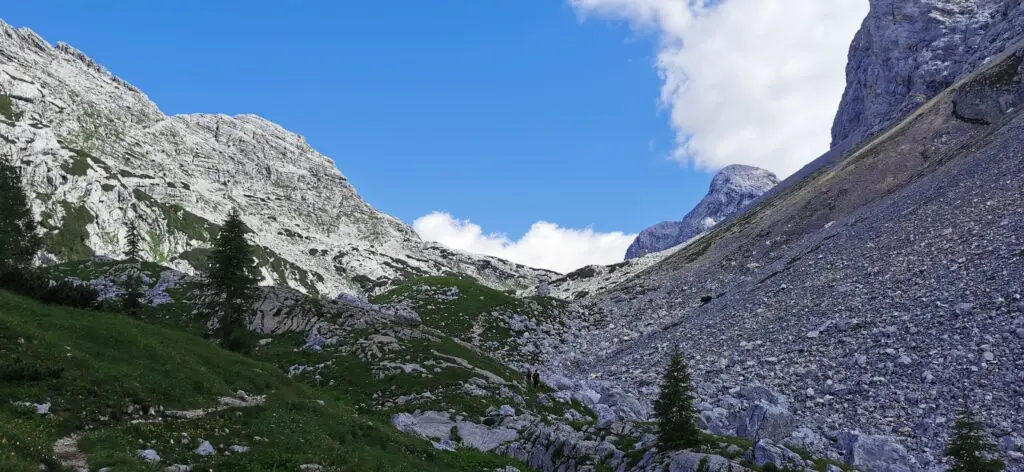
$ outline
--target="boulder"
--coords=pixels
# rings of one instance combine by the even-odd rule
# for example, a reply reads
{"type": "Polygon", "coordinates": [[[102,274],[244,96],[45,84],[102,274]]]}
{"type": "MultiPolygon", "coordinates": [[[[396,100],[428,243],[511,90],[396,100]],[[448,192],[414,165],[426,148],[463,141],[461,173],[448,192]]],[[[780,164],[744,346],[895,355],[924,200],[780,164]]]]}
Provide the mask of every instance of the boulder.
{"type": "Polygon", "coordinates": [[[789,438],[783,441],[783,445],[790,447],[796,447],[808,450],[814,451],[822,449],[825,443],[825,438],[808,427],[800,427],[793,431],[789,438]]]}
{"type": "Polygon", "coordinates": [[[599,429],[607,429],[619,418],[611,407],[603,404],[595,404],[592,409],[597,413],[597,417],[595,426],[599,429]]]}
{"type": "Polygon", "coordinates": [[[484,452],[489,452],[506,443],[514,441],[518,438],[518,433],[513,429],[502,427],[490,428],[486,426],[465,421],[459,421],[456,426],[459,436],[464,444],[484,452]]]}
{"type": "Polygon", "coordinates": [[[449,439],[444,439],[438,442],[432,442],[432,446],[436,449],[451,452],[456,450],[455,444],[449,439]]]}
{"type": "Polygon", "coordinates": [[[761,468],[770,463],[779,469],[796,468],[801,466],[803,462],[801,457],[783,446],[774,443],[766,439],[761,439],[755,445],[753,451],[754,464],[761,468]]]}
{"type": "Polygon", "coordinates": [[[146,449],[142,450],[138,450],[137,455],[142,459],[148,462],[158,462],[161,460],[159,455],[157,451],[153,449],[146,449]]]}
{"type": "Polygon", "coordinates": [[[796,425],[795,419],[785,403],[774,404],[766,400],[759,400],[744,410],[734,412],[731,416],[731,422],[737,436],[744,437],[751,440],[763,438],[778,442],[782,441],[789,437],[795,429],[796,425]]]}
{"type": "Polygon", "coordinates": [[[621,418],[632,420],[643,420],[648,418],[650,414],[649,408],[645,407],[635,396],[614,388],[606,388],[601,390],[600,402],[612,407],[621,418]]]}
{"type": "Polygon", "coordinates": [[[667,472],[726,472],[730,470],[734,472],[740,472],[748,470],[737,464],[731,462],[723,456],[704,454],[694,452],[684,451],[671,454],[666,467],[667,472]]]}
{"type": "Polygon", "coordinates": [[[837,447],[842,453],[844,462],[853,467],[874,472],[910,472],[917,469],[918,465],[915,459],[909,455],[905,448],[890,437],[875,435],[865,435],[858,432],[841,432],[837,438],[837,447]]]}
{"type": "Polygon", "coordinates": [[[200,446],[195,449],[195,453],[201,456],[210,456],[216,454],[215,450],[209,441],[203,441],[200,446]]]}
{"type": "Polygon", "coordinates": [[[729,413],[723,408],[711,408],[709,405],[707,409],[700,410],[697,419],[699,427],[718,435],[734,434],[734,429],[730,428],[729,413]]]}
{"type": "Polygon", "coordinates": [[[553,373],[541,372],[541,380],[555,390],[569,390],[575,387],[575,383],[567,377],[563,375],[553,373]]]}
{"type": "Polygon", "coordinates": [[[448,413],[433,411],[428,411],[417,414],[401,413],[395,414],[392,418],[392,424],[400,431],[431,439],[449,439],[452,428],[456,424],[450,418],[448,413]]]}

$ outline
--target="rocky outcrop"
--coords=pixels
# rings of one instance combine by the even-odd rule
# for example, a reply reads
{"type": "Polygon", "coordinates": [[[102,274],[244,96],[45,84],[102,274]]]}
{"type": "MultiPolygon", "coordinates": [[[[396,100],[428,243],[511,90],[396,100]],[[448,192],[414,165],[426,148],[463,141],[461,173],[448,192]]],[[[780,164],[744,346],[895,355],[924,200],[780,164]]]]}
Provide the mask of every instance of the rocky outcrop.
{"type": "MultiPolygon", "coordinates": [[[[445,412],[428,411],[412,413],[398,413],[391,418],[396,429],[430,440],[438,450],[453,450],[459,447],[467,447],[516,459],[541,472],[603,470],[642,472],[720,472],[749,470],[737,462],[721,455],[684,451],[658,455],[653,448],[655,436],[647,433],[638,438],[633,431],[625,429],[609,431],[591,427],[586,431],[579,431],[565,424],[541,420],[529,414],[492,417],[490,426],[462,419],[453,419],[445,412]],[[620,450],[615,443],[620,438],[628,438],[633,447],[629,451],[620,450]]],[[[791,465],[799,465],[803,471],[806,463],[798,457],[791,465]]],[[[735,448],[736,454],[743,450],[735,448]]]]}
{"type": "Polygon", "coordinates": [[[714,431],[770,431],[756,422],[782,412],[782,403],[740,398],[744,388],[757,384],[787,399],[787,415],[774,416],[790,435],[753,436],[780,446],[820,451],[869,470],[918,470],[938,467],[957,409],[968,400],[998,442],[1010,445],[1004,455],[1012,471],[1024,467],[1019,445],[1024,435],[1022,361],[1015,353],[1024,351],[1024,254],[1021,249],[1024,220],[1011,217],[1004,209],[1024,207],[1020,183],[1024,134],[1024,47],[1013,45],[902,121],[833,162],[790,180],[755,203],[739,218],[727,220],[659,262],[604,291],[576,301],[593,315],[568,349],[576,355],[563,363],[576,375],[612,381],[649,400],[656,394],[663,362],[675,346],[682,348],[691,364],[705,425],[714,431]],[[873,456],[885,457],[884,462],[867,462],[873,456]]]}
{"type": "Polygon", "coordinates": [[[392,420],[392,424],[400,431],[431,439],[446,439],[450,438],[452,429],[455,425],[455,422],[451,420],[448,413],[431,411],[418,414],[400,413],[393,416],[392,420]]]}
{"type": "Polygon", "coordinates": [[[891,439],[883,436],[869,436],[854,432],[844,432],[839,435],[837,442],[846,463],[858,469],[882,472],[909,472],[918,468],[916,460],[910,456],[904,447],[891,439]]]}
{"type": "Polygon", "coordinates": [[[832,129],[833,147],[849,148],[893,124],[945,89],[975,70],[986,61],[1024,36],[1024,5],[1016,0],[871,0],[869,13],[851,45],[847,70],[847,86],[832,129]]]}
{"type": "Polygon", "coordinates": [[[781,442],[788,439],[796,428],[796,422],[787,398],[770,391],[763,386],[750,386],[735,389],[731,392],[716,399],[715,404],[704,402],[697,405],[699,423],[701,427],[715,434],[741,437],[752,440],[765,439],[781,442]]]}
{"type": "Polygon", "coordinates": [[[715,455],[692,452],[678,452],[670,455],[664,468],[668,472],[744,472],[749,470],[723,457],[715,455]]]}
{"type": "Polygon", "coordinates": [[[251,234],[265,282],[328,294],[380,292],[397,281],[423,275],[464,274],[500,288],[532,288],[543,277],[555,274],[493,258],[473,256],[421,241],[409,226],[369,206],[330,159],[316,152],[303,137],[255,115],[230,116],[206,114],[166,116],[146,96],[69,45],[52,46],[28,29],[17,29],[0,22],[0,158],[20,165],[31,203],[45,231],[46,260],[66,261],[100,255],[120,257],[126,245],[126,221],[135,219],[143,235],[143,257],[190,274],[204,267],[207,249],[229,211],[238,209],[251,234]]]}
{"type": "Polygon", "coordinates": [[[713,227],[717,223],[738,212],[777,184],[778,180],[774,174],[766,170],[744,165],[730,165],[719,171],[712,180],[708,193],[681,221],[666,221],[643,230],[629,247],[625,255],[626,259],[634,259],[650,253],[662,251],[683,243],[713,227]]]}

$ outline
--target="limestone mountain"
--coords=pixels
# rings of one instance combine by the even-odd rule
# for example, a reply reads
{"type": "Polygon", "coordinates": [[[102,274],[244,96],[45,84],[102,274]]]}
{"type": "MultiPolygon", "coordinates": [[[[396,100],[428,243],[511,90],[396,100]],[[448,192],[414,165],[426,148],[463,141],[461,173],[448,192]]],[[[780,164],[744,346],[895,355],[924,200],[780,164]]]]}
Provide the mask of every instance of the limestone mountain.
{"type": "Polygon", "coordinates": [[[1017,210],[1024,206],[1024,44],[1017,42],[1024,15],[1018,3],[1001,0],[871,0],[871,11],[851,49],[848,88],[836,120],[834,149],[758,197],[743,197],[744,186],[726,182],[711,185],[739,189],[714,204],[737,209],[701,227],[710,210],[692,218],[698,231],[680,245],[606,267],[586,267],[560,277],[493,259],[468,256],[421,242],[407,226],[370,208],[332,164],[297,136],[255,116],[164,116],[144,95],[65,44],[52,47],[29,31],[0,25],[0,155],[22,166],[51,258],[79,261],[47,266],[52,273],[85,282],[115,299],[124,264],[86,257],[123,250],[123,218],[135,217],[146,230],[150,263],[142,265],[148,306],[141,319],[48,306],[6,292],[0,293],[1,359],[15,359],[0,374],[35,379],[0,383],[0,422],[14,427],[24,443],[0,442],[0,460],[15,460],[20,469],[152,466],[150,450],[166,470],[235,467],[241,470],[322,470],[367,468],[374,459],[396,470],[627,470],[631,471],[848,470],[902,472],[945,469],[941,456],[957,410],[968,401],[1013,471],[1024,469],[1024,221],[1017,210]],[[265,287],[251,328],[261,336],[254,363],[198,341],[205,324],[188,304],[197,279],[165,266],[195,271],[218,220],[239,207],[262,254],[266,280],[302,289],[374,293],[370,300],[311,298],[289,287],[265,287]],[[702,451],[655,451],[650,408],[666,358],[680,346],[693,372],[699,423],[711,439],[702,451]],[[535,296],[521,297],[492,287],[522,288],[546,279],[535,296]],[[221,413],[214,401],[242,407],[221,413]],[[134,389],[97,388],[93,385],[129,385],[134,389]],[[255,397],[266,407],[247,408],[255,397]]]}
{"type": "Polygon", "coordinates": [[[236,207],[252,232],[266,282],[329,294],[348,293],[377,293],[398,281],[426,275],[464,274],[501,289],[522,289],[551,274],[494,258],[472,256],[422,241],[407,224],[377,211],[359,197],[354,188],[331,160],[315,151],[302,137],[255,115],[230,116],[203,114],[166,116],[140,90],[104,69],[83,53],[64,43],[52,46],[28,29],[16,29],[0,21],[0,157],[19,164],[36,214],[41,216],[48,256],[57,261],[123,253],[126,238],[124,221],[135,219],[145,234],[144,257],[190,273],[202,268],[210,240],[229,211],[236,207]]]}
{"type": "Polygon", "coordinates": [[[1018,1],[872,1],[870,14],[852,47],[848,90],[836,121],[837,148],[784,181],[746,209],[649,266],[576,301],[594,315],[562,364],[575,366],[575,376],[604,379],[649,399],[655,394],[660,366],[676,344],[686,351],[697,382],[703,426],[717,433],[747,436],[772,452],[784,447],[830,452],[860,470],[941,470],[941,454],[958,407],[968,401],[1002,446],[1010,470],[1024,470],[1023,362],[1024,340],[1024,221],[1013,210],[1024,206],[1022,144],[1024,125],[1024,46],[1019,39],[1024,12],[1018,1]],[[753,425],[735,414],[746,401],[759,405],[760,419],[753,425]]]}
{"type": "Polygon", "coordinates": [[[832,133],[833,147],[849,148],[892,125],[951,85],[963,78],[1024,35],[1024,4],[1016,0],[870,0],[870,11],[850,48],[847,69],[847,87],[834,122],[832,133]]]}
{"type": "Polygon", "coordinates": [[[713,179],[707,194],[681,221],[665,221],[643,230],[629,247],[625,255],[626,259],[634,259],[650,253],[662,251],[686,242],[701,233],[710,229],[716,224],[741,210],[763,194],[779,183],[777,177],[769,171],[755,167],[743,165],[730,165],[720,170],[713,179]]]}

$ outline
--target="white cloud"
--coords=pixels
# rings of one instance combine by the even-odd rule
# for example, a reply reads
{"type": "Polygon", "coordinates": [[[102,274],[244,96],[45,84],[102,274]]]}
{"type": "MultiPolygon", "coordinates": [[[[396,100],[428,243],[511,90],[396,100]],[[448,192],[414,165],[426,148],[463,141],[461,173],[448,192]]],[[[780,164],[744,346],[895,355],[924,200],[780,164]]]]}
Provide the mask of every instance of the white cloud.
{"type": "Polygon", "coordinates": [[[604,233],[596,232],[589,228],[583,229],[564,228],[554,223],[540,221],[533,224],[525,235],[517,241],[513,241],[503,234],[491,233],[486,235],[481,227],[467,220],[454,219],[449,213],[434,212],[414,220],[413,227],[423,240],[438,242],[451,248],[473,253],[493,256],[533,267],[548,269],[563,273],[591,264],[610,264],[622,261],[626,250],[636,235],[619,232],[604,233]]]}
{"type": "Polygon", "coordinates": [[[676,147],[671,157],[707,171],[735,163],[761,166],[786,177],[829,148],[832,121],[845,86],[845,66],[848,47],[868,8],[868,0],[725,0],[719,3],[708,0],[569,0],[584,18],[589,14],[628,20],[636,29],[656,32],[660,37],[660,47],[655,65],[663,80],[660,100],[671,109],[671,123],[676,132],[676,147]]]}

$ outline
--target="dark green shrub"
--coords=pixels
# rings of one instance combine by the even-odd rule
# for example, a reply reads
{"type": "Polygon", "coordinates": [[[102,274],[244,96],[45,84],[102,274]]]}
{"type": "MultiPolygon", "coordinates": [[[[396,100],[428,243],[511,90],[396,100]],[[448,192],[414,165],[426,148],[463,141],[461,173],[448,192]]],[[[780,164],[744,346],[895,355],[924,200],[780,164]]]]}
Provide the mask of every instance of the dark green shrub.
{"type": "Polygon", "coordinates": [[[19,382],[26,382],[37,381],[60,378],[65,370],[61,367],[57,367],[44,365],[37,360],[27,361],[19,357],[15,357],[0,362],[0,381],[19,382]]]}
{"type": "Polygon", "coordinates": [[[97,307],[98,291],[87,285],[73,282],[68,280],[54,281],[37,271],[29,269],[9,269],[0,272],[0,288],[39,300],[44,303],[84,309],[92,309],[97,307]]]}
{"type": "Polygon", "coordinates": [[[965,408],[959,412],[955,422],[953,434],[946,451],[946,456],[952,460],[948,471],[953,472],[999,472],[1006,469],[1005,463],[994,455],[998,448],[985,434],[983,425],[971,410],[965,408]]]}

